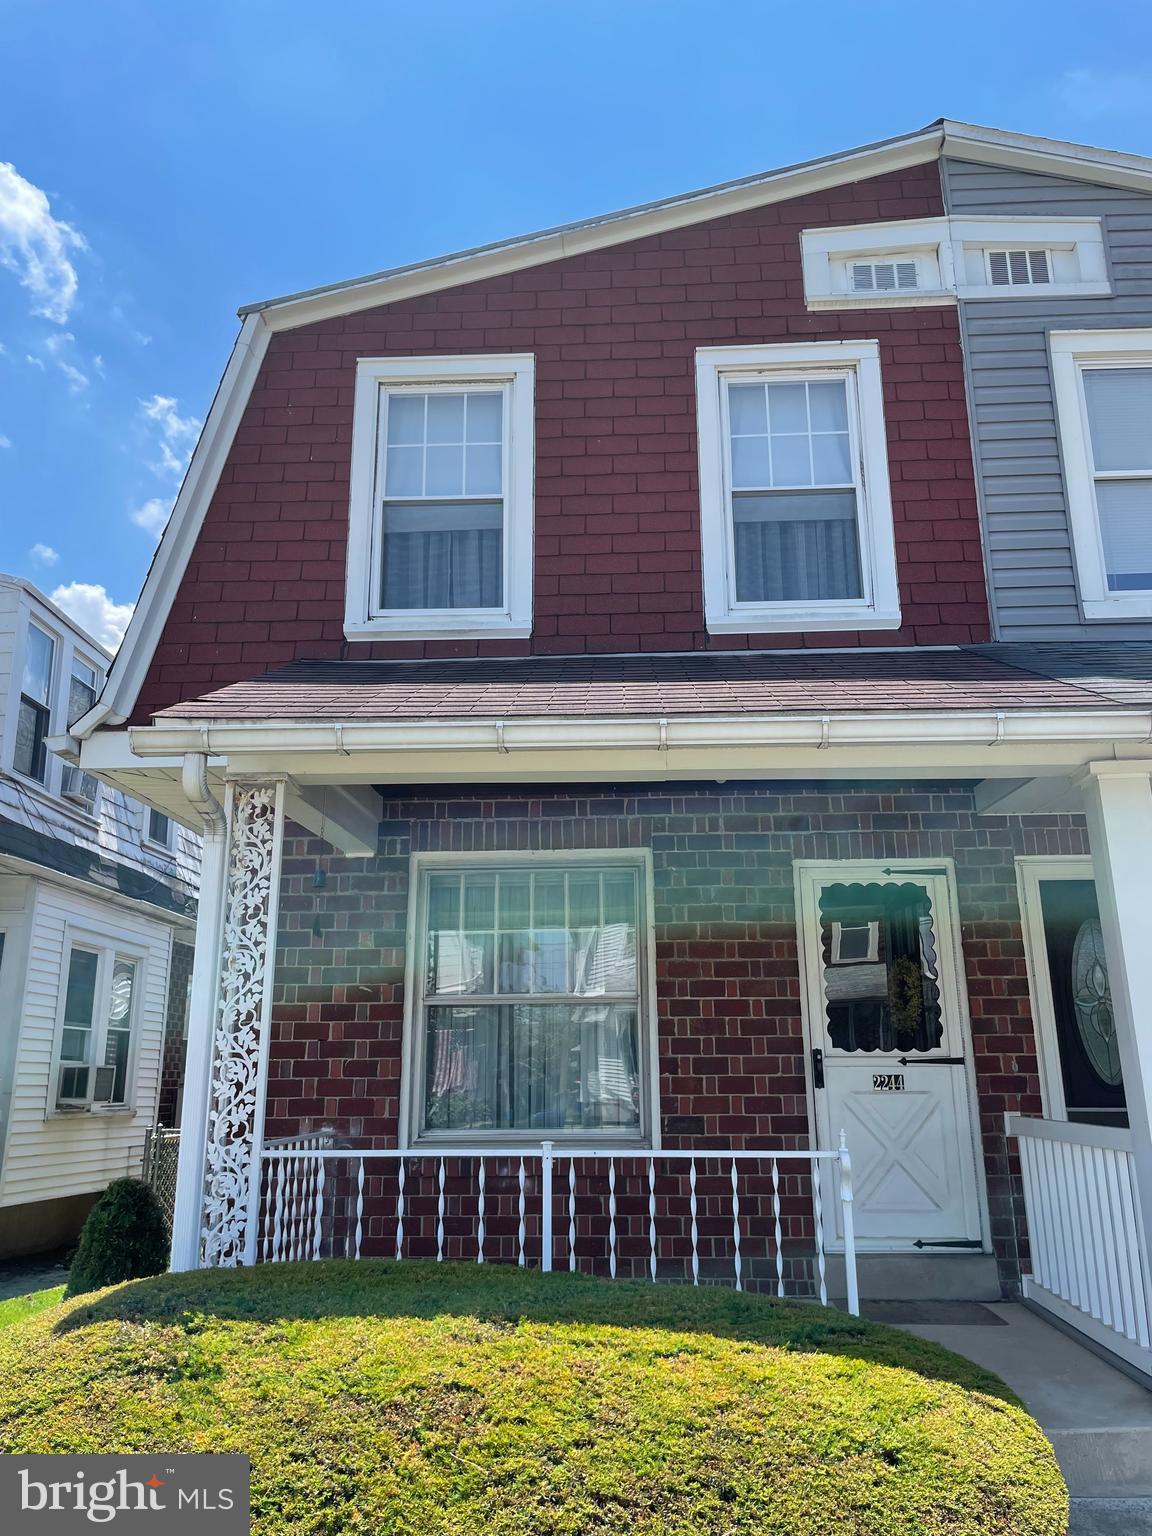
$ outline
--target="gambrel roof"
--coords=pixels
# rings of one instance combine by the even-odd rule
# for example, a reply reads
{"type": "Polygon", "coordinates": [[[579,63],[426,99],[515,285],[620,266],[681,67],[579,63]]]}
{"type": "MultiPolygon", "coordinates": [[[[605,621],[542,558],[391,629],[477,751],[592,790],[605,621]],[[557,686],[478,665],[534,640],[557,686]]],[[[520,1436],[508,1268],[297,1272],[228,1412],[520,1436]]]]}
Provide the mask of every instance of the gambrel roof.
{"type": "Polygon", "coordinates": [[[83,740],[99,727],[121,725],[132,712],[227,457],[239,421],[273,333],[615,245],[935,160],[944,156],[1152,192],[1152,159],[942,119],[911,133],[686,194],[360,278],[252,304],[241,309],[242,328],[215,397],[126,636],[96,707],[73,726],[73,736],[83,740]]]}

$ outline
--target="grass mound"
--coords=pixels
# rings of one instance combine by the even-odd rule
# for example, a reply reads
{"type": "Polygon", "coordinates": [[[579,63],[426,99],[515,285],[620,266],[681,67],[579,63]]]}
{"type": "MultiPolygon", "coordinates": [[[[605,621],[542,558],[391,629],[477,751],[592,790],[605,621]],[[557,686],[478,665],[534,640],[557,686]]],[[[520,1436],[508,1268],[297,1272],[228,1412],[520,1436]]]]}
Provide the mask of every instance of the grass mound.
{"type": "Polygon", "coordinates": [[[835,1312],[732,1293],[477,1266],[338,1262],[161,1276],[65,1303],[0,1334],[0,1451],[243,1451],[253,1462],[253,1531],[259,1536],[327,1536],[354,1531],[380,1536],[625,1536],[1064,1536],[1068,1504],[1051,1448],[999,1380],[931,1344],[835,1312]]]}

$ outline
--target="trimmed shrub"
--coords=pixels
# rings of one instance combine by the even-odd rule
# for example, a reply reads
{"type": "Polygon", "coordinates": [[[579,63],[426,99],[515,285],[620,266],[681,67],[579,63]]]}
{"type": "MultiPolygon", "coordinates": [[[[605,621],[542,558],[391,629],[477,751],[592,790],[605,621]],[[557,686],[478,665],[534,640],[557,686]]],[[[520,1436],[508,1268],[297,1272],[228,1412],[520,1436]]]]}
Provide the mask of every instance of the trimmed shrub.
{"type": "Polygon", "coordinates": [[[169,1238],[163,1211],[151,1187],[139,1180],[125,1177],[112,1182],[88,1214],[70,1272],[65,1295],[71,1297],[129,1280],[158,1275],[168,1267],[169,1238]]]}
{"type": "Polygon", "coordinates": [[[0,1334],[0,1452],[242,1452],[252,1461],[252,1532],[260,1536],[745,1536],[1064,1536],[1068,1501],[1050,1445],[1001,1381],[973,1364],[908,1334],[811,1305],[723,1291],[473,1265],[339,1261],[169,1274],[64,1304],[0,1334]]]}

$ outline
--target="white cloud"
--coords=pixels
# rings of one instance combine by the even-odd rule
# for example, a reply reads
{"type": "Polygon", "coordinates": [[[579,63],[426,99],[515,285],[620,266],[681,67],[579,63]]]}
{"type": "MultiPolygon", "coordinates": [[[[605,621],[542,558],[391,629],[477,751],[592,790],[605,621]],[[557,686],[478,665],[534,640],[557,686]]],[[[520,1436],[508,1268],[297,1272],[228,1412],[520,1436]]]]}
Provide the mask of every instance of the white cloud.
{"type": "Polygon", "coordinates": [[[160,459],[149,467],[158,475],[180,477],[186,468],[201,427],[201,422],[193,416],[180,416],[178,399],[157,394],[139,402],[142,414],[158,428],[159,436],[156,444],[160,459]]]}
{"type": "Polygon", "coordinates": [[[55,549],[48,545],[38,542],[32,546],[28,552],[30,558],[38,563],[49,566],[53,566],[59,561],[59,554],[55,549]]]}
{"type": "Polygon", "coordinates": [[[83,372],[64,360],[57,360],[57,366],[68,381],[70,394],[81,394],[89,386],[89,379],[83,372]]]}
{"type": "Polygon", "coordinates": [[[40,371],[45,371],[46,366],[43,360],[31,354],[26,354],[25,359],[27,363],[40,371]]]}
{"type": "Polygon", "coordinates": [[[21,176],[11,163],[0,162],[0,265],[12,273],[32,297],[32,312],[61,325],[67,320],[77,293],[78,278],[69,253],[88,249],[84,237],[70,225],[53,217],[47,194],[21,176]]]}
{"type": "Polygon", "coordinates": [[[103,585],[73,582],[57,587],[51,594],[51,600],[66,612],[82,628],[110,649],[118,649],[133,612],[135,604],[119,604],[114,602],[103,585]]]}
{"type": "Polygon", "coordinates": [[[0,432],[0,450],[9,449],[12,447],[12,440],[0,432]]]}
{"type": "Polygon", "coordinates": [[[131,521],[141,528],[159,538],[167,524],[171,509],[171,501],[161,498],[152,498],[130,512],[131,521]]]}
{"type": "Polygon", "coordinates": [[[1056,83],[1055,93],[1063,106],[1082,117],[1099,118],[1116,114],[1134,113],[1145,114],[1152,98],[1152,71],[1104,71],[1086,68],[1066,71],[1056,83]]]}

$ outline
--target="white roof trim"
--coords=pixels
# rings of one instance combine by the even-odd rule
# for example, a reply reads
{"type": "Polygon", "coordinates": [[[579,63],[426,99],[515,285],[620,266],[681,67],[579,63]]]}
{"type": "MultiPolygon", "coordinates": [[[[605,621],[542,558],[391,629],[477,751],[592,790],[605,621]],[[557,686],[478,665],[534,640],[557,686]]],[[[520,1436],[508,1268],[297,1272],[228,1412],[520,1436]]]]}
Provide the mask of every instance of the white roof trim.
{"type": "Polygon", "coordinates": [[[943,134],[942,155],[995,165],[1006,165],[1045,174],[1152,192],[1152,158],[1041,137],[1015,133],[944,119],[940,124],[943,134]]]}
{"type": "Polygon", "coordinates": [[[83,741],[100,727],[122,724],[133,710],[217,485],[271,336],[259,315],[251,315],[244,322],[208,414],[166,528],[153,559],[131,621],[96,706],[72,725],[71,737],[83,741]]]}

